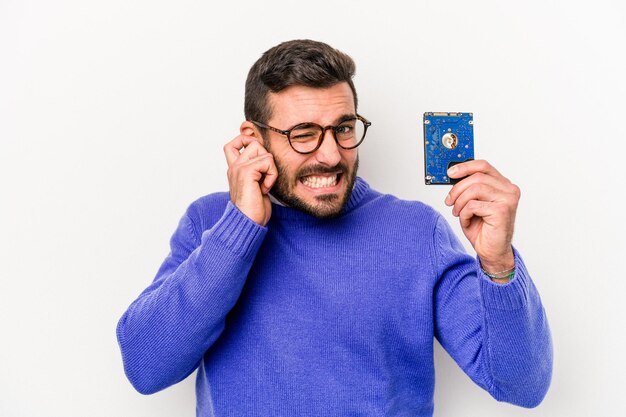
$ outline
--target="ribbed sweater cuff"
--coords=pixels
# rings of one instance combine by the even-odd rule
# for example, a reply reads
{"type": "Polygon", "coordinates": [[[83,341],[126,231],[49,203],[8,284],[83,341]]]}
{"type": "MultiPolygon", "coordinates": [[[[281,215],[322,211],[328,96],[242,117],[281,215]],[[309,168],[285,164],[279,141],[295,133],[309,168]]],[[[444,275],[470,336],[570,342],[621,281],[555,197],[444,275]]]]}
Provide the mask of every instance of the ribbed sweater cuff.
{"type": "Polygon", "coordinates": [[[257,224],[240,211],[230,200],[222,216],[212,228],[204,232],[204,234],[210,233],[224,244],[228,249],[242,257],[247,261],[251,262],[254,258],[260,247],[267,232],[267,228],[257,224]]]}
{"type": "Polygon", "coordinates": [[[489,309],[506,310],[516,310],[524,308],[528,301],[530,279],[525,266],[517,250],[513,249],[515,258],[515,275],[509,283],[505,284],[499,284],[492,281],[481,269],[479,259],[477,259],[477,267],[480,278],[480,285],[485,307],[489,309]]]}

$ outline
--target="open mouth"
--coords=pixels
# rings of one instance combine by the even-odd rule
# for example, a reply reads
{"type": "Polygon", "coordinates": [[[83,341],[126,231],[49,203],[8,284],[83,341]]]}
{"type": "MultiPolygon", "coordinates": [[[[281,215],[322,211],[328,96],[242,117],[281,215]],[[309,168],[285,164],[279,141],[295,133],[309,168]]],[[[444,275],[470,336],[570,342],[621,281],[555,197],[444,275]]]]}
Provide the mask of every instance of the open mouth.
{"type": "Polygon", "coordinates": [[[341,180],[343,173],[334,173],[332,174],[316,174],[300,177],[300,182],[304,185],[310,188],[315,189],[322,189],[335,187],[341,180]]]}

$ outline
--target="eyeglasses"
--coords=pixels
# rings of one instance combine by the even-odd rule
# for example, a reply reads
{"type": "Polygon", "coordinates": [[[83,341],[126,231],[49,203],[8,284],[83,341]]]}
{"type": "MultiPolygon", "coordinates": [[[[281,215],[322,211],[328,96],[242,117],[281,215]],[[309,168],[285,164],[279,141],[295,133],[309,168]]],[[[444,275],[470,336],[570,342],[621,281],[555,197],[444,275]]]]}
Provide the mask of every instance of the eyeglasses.
{"type": "Polygon", "coordinates": [[[337,126],[329,126],[323,127],[314,123],[300,123],[287,130],[278,129],[262,123],[250,120],[250,122],[261,128],[265,128],[286,136],[292,148],[298,153],[303,154],[307,154],[315,152],[321,145],[327,130],[331,130],[334,138],[338,146],[344,149],[353,149],[357,147],[362,143],[368,129],[371,124],[368,120],[358,114],[356,117],[351,117],[344,120],[337,126]]]}

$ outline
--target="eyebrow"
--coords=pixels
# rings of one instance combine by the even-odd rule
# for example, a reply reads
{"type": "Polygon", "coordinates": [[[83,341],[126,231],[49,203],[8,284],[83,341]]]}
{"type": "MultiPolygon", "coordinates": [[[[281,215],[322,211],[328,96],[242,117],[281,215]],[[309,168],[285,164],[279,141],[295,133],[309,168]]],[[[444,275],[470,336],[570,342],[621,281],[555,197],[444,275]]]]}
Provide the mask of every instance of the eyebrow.
{"type": "MultiPolygon", "coordinates": [[[[340,116],[336,119],[335,126],[337,126],[344,122],[344,121],[357,118],[357,115],[354,113],[347,113],[340,116]]],[[[311,122],[302,122],[292,126],[288,129],[289,131],[293,129],[297,126],[304,126],[317,125],[317,123],[311,122]]]]}
{"type": "Polygon", "coordinates": [[[345,121],[350,119],[354,119],[357,117],[356,114],[352,113],[348,113],[346,114],[345,114],[336,119],[336,124],[340,124],[345,121]]]}

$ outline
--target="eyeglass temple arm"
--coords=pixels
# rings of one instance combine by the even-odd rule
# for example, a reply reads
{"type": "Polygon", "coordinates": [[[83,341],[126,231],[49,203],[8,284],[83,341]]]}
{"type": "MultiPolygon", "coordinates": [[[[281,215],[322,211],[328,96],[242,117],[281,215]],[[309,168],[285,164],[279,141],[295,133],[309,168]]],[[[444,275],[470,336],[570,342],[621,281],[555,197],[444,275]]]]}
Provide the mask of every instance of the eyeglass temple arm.
{"type": "Polygon", "coordinates": [[[268,129],[286,136],[288,135],[289,131],[283,130],[278,129],[260,122],[250,120],[250,122],[258,126],[259,127],[268,129]]]}

